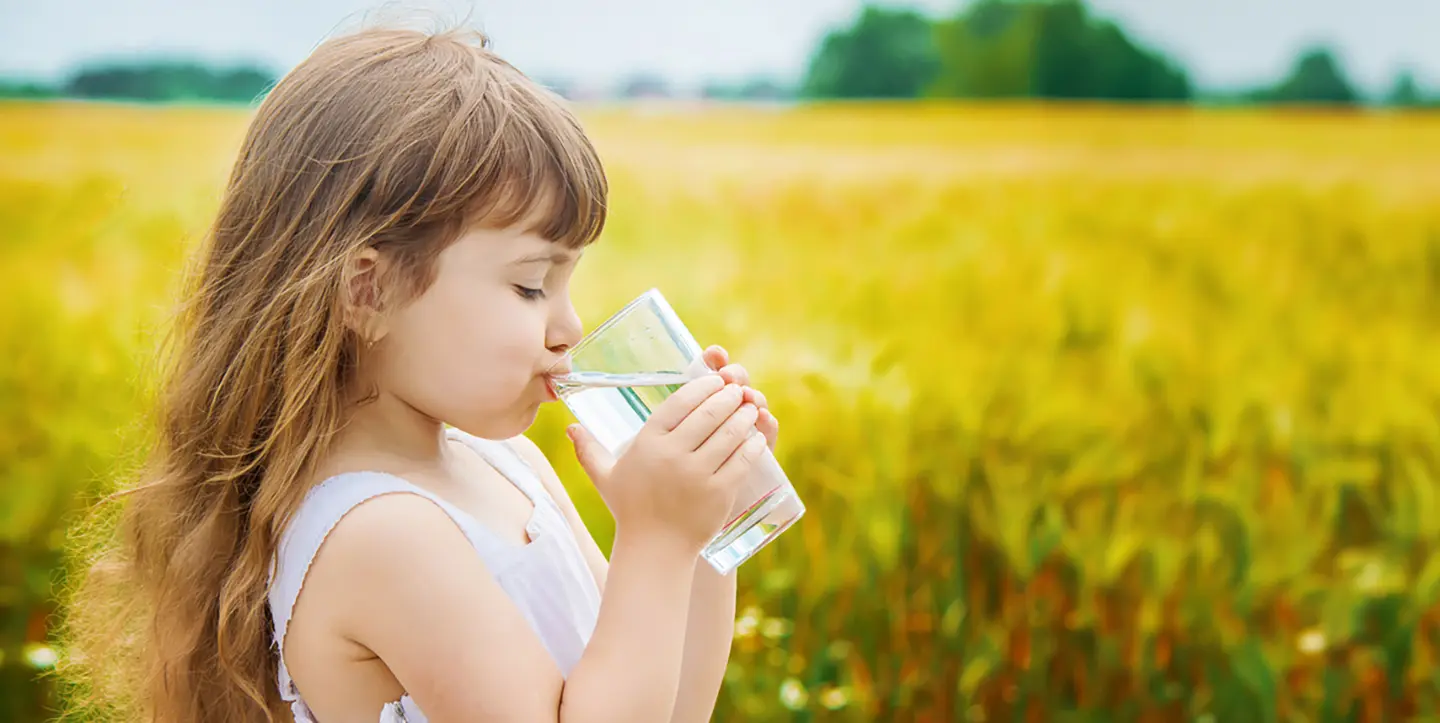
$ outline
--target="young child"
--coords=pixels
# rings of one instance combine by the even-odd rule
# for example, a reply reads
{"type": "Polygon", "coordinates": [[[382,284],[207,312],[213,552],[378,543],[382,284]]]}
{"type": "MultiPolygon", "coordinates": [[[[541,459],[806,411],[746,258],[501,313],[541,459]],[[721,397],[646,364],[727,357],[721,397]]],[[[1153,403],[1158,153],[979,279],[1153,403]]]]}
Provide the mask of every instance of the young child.
{"type": "Polygon", "coordinates": [[[564,105],[465,33],[370,29],[326,42],[281,81],[262,103],[243,142],[179,325],[160,399],[156,446],[139,484],[119,495],[118,531],[95,560],[70,606],[66,661],[74,714],[181,723],[295,720],[550,723],[708,721],[720,687],[733,632],[735,580],[715,574],[698,553],[725,522],[740,480],[779,430],[760,393],[717,346],[705,353],[715,373],[685,385],[658,408],[627,452],[614,461],[581,428],[570,429],[578,457],[617,521],[612,556],[604,558],[544,455],[522,435],[554,395],[546,378],[583,333],[567,294],[572,273],[605,221],[607,185],[596,152],[564,105]]]}

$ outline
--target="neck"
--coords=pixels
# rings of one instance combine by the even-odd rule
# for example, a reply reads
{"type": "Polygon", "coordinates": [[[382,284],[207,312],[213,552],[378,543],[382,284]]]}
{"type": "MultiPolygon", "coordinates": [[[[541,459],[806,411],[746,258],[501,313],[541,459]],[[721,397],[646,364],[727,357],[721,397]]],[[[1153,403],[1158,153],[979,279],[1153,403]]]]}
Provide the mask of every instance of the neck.
{"type": "Polygon", "coordinates": [[[386,471],[403,471],[433,469],[443,464],[446,458],[447,442],[443,423],[424,414],[402,400],[382,392],[376,398],[354,406],[345,426],[337,436],[330,456],[340,463],[366,463],[386,471]]]}

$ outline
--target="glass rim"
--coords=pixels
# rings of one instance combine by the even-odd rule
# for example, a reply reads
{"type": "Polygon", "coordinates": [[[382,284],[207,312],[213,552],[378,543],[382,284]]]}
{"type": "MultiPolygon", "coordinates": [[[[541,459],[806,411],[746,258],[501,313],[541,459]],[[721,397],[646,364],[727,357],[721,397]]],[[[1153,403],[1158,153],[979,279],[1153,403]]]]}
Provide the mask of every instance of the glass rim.
{"type": "Polygon", "coordinates": [[[637,296],[620,309],[615,312],[598,326],[587,334],[565,353],[566,358],[571,358],[589,345],[598,337],[635,311],[637,307],[648,301],[657,300],[663,304],[665,299],[657,288],[652,287],[637,296]]]}

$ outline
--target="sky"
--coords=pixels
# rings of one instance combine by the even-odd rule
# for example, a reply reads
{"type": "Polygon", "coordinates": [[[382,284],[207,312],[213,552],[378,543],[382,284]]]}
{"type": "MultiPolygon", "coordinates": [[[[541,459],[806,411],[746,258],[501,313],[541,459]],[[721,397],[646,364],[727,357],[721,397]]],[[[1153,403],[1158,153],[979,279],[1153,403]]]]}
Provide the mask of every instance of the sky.
{"type": "MultiPolygon", "coordinates": [[[[496,51],[529,74],[608,87],[638,72],[656,72],[678,86],[695,86],[707,79],[734,80],[763,75],[789,82],[799,77],[816,42],[829,29],[854,17],[863,0],[422,0],[404,5],[437,11],[446,17],[469,17],[492,37],[496,51]]],[[[1440,88],[1440,0],[1090,0],[1092,9],[1121,21],[1137,37],[1158,46],[1183,63],[1202,88],[1227,88],[1271,82],[1283,74],[1301,48],[1324,41],[1337,48],[1352,78],[1372,92],[1388,88],[1398,68],[1412,67],[1424,84],[1440,88]]],[[[85,59],[163,53],[195,55],[218,61],[255,61],[278,73],[300,61],[323,38],[383,6],[381,0],[0,0],[0,75],[57,81],[85,59]]],[[[965,0],[911,0],[892,4],[916,8],[934,15],[953,15],[965,0]]]]}

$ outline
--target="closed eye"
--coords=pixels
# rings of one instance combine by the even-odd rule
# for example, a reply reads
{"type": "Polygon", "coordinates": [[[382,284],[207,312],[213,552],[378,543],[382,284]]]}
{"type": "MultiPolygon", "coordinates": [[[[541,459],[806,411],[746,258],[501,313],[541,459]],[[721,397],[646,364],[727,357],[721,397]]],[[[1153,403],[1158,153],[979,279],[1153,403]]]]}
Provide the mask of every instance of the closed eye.
{"type": "Polygon", "coordinates": [[[519,285],[514,287],[521,297],[527,300],[539,300],[545,298],[545,293],[543,289],[532,288],[519,285]]]}

